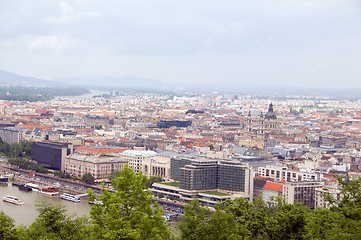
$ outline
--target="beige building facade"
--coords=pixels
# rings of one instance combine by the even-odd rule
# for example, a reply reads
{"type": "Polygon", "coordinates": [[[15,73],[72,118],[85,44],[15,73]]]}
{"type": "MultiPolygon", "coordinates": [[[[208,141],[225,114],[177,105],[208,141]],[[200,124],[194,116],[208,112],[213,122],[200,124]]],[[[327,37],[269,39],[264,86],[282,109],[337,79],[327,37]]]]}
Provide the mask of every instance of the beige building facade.
{"type": "Polygon", "coordinates": [[[102,179],[106,178],[115,171],[121,170],[127,162],[123,160],[117,155],[111,156],[83,154],[78,153],[74,153],[65,158],[65,172],[73,175],[78,177],[82,177],[85,173],[89,173],[96,179],[102,179]]]}

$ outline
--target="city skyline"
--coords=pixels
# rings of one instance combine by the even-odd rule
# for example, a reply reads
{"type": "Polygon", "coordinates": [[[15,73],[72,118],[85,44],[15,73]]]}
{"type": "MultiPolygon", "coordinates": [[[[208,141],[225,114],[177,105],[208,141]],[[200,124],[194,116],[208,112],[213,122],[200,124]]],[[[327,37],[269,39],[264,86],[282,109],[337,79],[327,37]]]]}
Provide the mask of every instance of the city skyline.
{"type": "Polygon", "coordinates": [[[233,85],[263,85],[301,87],[356,88],[361,87],[358,83],[361,71],[357,64],[361,58],[360,34],[361,20],[361,4],[355,1],[287,1],[229,1],[225,2],[187,1],[108,1],[104,2],[79,0],[50,2],[4,1],[0,3],[0,52],[3,57],[0,60],[0,69],[21,75],[50,80],[67,77],[113,76],[118,77],[130,75],[167,82],[180,82],[190,84],[219,83],[233,85]]]}

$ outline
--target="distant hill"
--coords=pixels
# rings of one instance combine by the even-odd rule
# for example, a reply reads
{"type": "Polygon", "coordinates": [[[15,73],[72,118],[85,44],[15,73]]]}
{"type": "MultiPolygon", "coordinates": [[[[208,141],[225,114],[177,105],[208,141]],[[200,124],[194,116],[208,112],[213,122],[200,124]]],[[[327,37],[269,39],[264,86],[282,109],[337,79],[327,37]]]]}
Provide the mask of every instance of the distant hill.
{"type": "Polygon", "coordinates": [[[23,76],[12,73],[2,70],[0,70],[0,84],[5,84],[13,86],[40,86],[53,87],[57,87],[64,86],[64,84],[63,83],[47,80],[23,76]]]}
{"type": "Polygon", "coordinates": [[[99,77],[79,77],[59,78],[52,80],[46,80],[18,75],[6,71],[0,70],[0,84],[6,84],[12,86],[52,87],[69,88],[77,87],[75,88],[99,89],[110,90],[108,89],[130,90],[174,92],[207,92],[232,93],[243,94],[257,94],[264,95],[282,94],[323,95],[349,97],[360,96],[361,89],[342,89],[302,87],[280,86],[259,86],[248,84],[224,84],[220,83],[216,84],[212,83],[203,84],[195,83],[195,84],[163,82],[155,79],[132,76],[113,77],[109,76],[99,77]]]}

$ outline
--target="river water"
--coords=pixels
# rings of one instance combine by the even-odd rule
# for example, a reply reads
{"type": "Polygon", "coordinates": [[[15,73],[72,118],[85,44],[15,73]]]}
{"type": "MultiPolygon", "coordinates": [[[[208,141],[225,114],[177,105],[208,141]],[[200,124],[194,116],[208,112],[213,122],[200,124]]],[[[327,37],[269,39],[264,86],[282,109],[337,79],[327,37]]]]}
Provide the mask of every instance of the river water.
{"type": "Polygon", "coordinates": [[[95,96],[104,94],[108,94],[110,93],[109,91],[91,90],[89,91],[91,92],[82,95],[74,96],[56,96],[55,99],[58,100],[60,99],[67,100],[71,101],[80,100],[91,98],[95,96]]]}
{"type": "Polygon", "coordinates": [[[59,204],[64,205],[68,215],[75,213],[78,217],[83,216],[89,216],[89,214],[91,207],[88,203],[87,198],[84,198],[78,203],[60,199],[59,195],[54,196],[50,196],[31,191],[31,192],[20,191],[17,186],[12,186],[10,180],[8,184],[0,184],[0,210],[10,217],[15,220],[15,225],[29,225],[34,222],[38,214],[35,204],[39,201],[44,200],[50,203],[55,205],[59,204]],[[2,201],[2,198],[7,195],[14,196],[18,198],[25,203],[22,205],[17,205],[9,203],[2,201]]]}

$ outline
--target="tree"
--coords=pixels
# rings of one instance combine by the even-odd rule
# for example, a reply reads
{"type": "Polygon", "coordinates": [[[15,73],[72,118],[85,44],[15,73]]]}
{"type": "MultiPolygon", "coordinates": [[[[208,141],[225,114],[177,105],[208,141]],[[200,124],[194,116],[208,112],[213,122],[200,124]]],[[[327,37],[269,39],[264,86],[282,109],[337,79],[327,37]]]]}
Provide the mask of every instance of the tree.
{"type": "Polygon", "coordinates": [[[286,204],[283,199],[278,199],[278,202],[274,205],[269,206],[272,210],[270,216],[265,220],[266,225],[267,233],[270,239],[303,239],[303,237],[306,233],[306,227],[307,221],[309,214],[312,214],[311,210],[307,207],[297,203],[293,204],[286,204]]]}
{"type": "Polygon", "coordinates": [[[228,200],[224,203],[224,207],[225,211],[231,213],[234,217],[237,223],[238,227],[238,235],[242,238],[255,238],[253,239],[262,238],[266,235],[266,224],[269,213],[269,210],[261,199],[257,199],[253,204],[248,202],[248,200],[242,198],[238,198],[232,201],[228,200]]]}
{"type": "Polygon", "coordinates": [[[21,157],[22,148],[21,144],[17,143],[12,143],[10,146],[10,154],[9,152],[10,157],[15,157],[13,158],[21,157]]]}
{"type": "Polygon", "coordinates": [[[82,176],[81,181],[83,182],[91,185],[94,184],[94,178],[90,173],[86,173],[82,176]]]}
{"type": "MultiPolygon", "coordinates": [[[[162,209],[158,207],[154,209],[150,208],[152,204],[150,192],[146,190],[145,183],[147,179],[141,172],[137,175],[126,165],[118,178],[111,180],[116,192],[108,192],[102,184],[102,190],[103,194],[98,197],[102,204],[93,204],[90,212],[92,237],[96,239],[169,239],[171,236],[170,228],[162,216],[162,209]]],[[[92,201],[95,197],[94,194],[89,188],[88,193],[92,201]]]]}
{"type": "Polygon", "coordinates": [[[30,141],[23,140],[20,142],[21,148],[22,146],[22,151],[25,155],[26,156],[31,156],[31,152],[32,142],[30,141]]]}
{"type": "Polygon", "coordinates": [[[325,209],[318,208],[314,210],[313,214],[309,214],[307,219],[306,230],[306,234],[302,237],[305,239],[361,239],[352,234],[352,231],[349,230],[353,228],[358,230],[355,231],[359,231],[357,226],[352,226],[352,222],[348,221],[342,214],[328,210],[330,209],[323,208],[325,209]]]}
{"type": "Polygon", "coordinates": [[[361,178],[354,180],[348,180],[348,176],[344,178],[340,176],[336,176],[338,180],[342,196],[343,196],[341,200],[337,205],[337,200],[330,197],[328,199],[333,206],[330,210],[341,212],[347,218],[355,220],[361,220],[361,178]]]}
{"type": "Polygon", "coordinates": [[[0,211],[0,239],[5,240],[11,240],[24,239],[20,237],[24,234],[21,233],[21,228],[16,228],[13,219],[4,214],[4,212],[0,211]]]}
{"type": "Polygon", "coordinates": [[[148,180],[147,178],[146,184],[145,182],[147,188],[148,188],[152,187],[153,183],[158,182],[162,182],[163,180],[164,179],[160,176],[151,176],[148,180]]]}
{"type": "Polygon", "coordinates": [[[73,215],[67,215],[65,210],[63,206],[59,205],[51,205],[43,201],[36,205],[38,210],[40,214],[32,224],[28,228],[26,232],[26,239],[35,240],[41,239],[64,240],[77,240],[88,239],[89,234],[86,227],[87,225],[87,220],[85,217],[77,218],[73,215]]]}
{"type": "Polygon", "coordinates": [[[115,171],[111,174],[108,176],[108,178],[111,182],[114,178],[115,179],[121,176],[121,171],[117,170],[115,171]]]}
{"type": "Polygon", "coordinates": [[[214,150],[214,146],[215,145],[211,144],[208,146],[211,151],[213,151],[214,150]]]}
{"type": "Polygon", "coordinates": [[[179,226],[181,239],[190,239],[195,240],[199,239],[200,240],[207,239],[208,234],[207,229],[206,223],[209,221],[211,213],[209,209],[202,207],[198,200],[194,199],[190,203],[185,205],[184,211],[184,215],[182,217],[182,221],[179,226]]]}
{"type": "Polygon", "coordinates": [[[183,222],[179,225],[180,231],[181,229],[180,236],[181,239],[203,239],[209,240],[214,239],[240,239],[237,235],[237,224],[234,217],[231,213],[224,211],[223,206],[217,203],[215,206],[216,211],[212,213],[207,207],[202,207],[198,200],[194,199],[188,204],[186,204],[184,214],[182,218],[183,222]]]}

